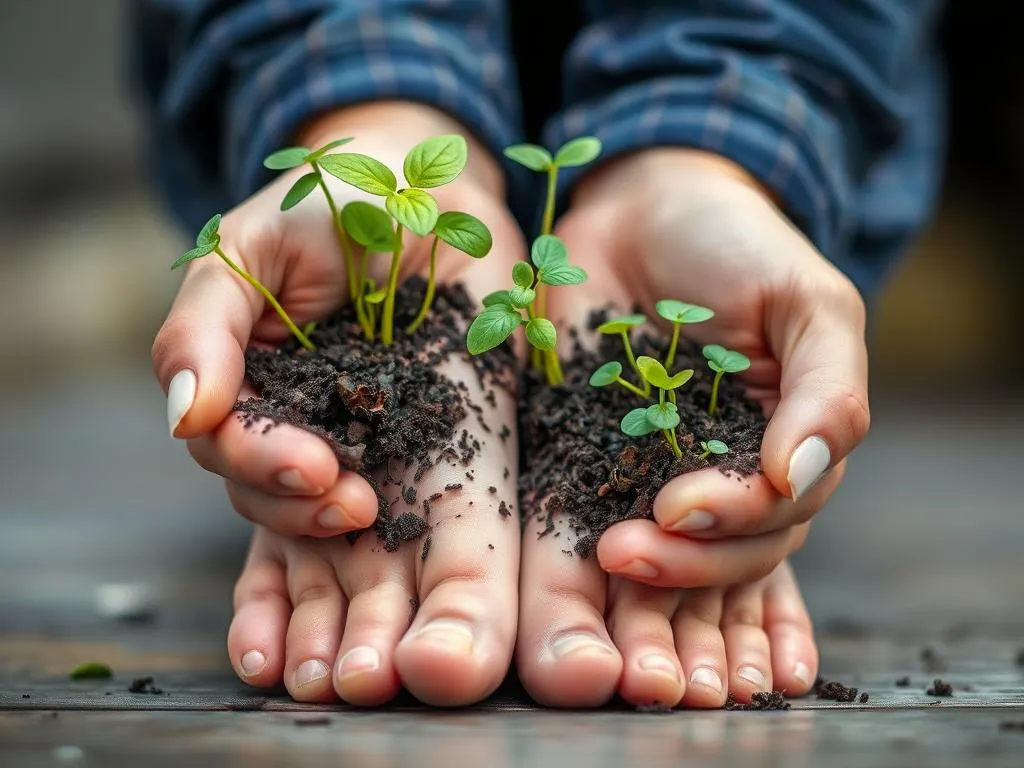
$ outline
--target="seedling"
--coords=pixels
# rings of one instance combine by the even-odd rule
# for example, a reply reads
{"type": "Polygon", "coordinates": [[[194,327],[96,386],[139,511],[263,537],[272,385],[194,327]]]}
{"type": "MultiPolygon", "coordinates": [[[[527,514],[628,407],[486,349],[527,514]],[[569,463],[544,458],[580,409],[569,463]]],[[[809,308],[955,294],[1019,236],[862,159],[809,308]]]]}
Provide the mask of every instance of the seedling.
{"type": "Polygon", "coordinates": [[[715,374],[710,402],[708,411],[709,415],[714,415],[717,409],[719,387],[721,380],[726,373],[734,374],[746,371],[751,365],[749,358],[739,352],[727,349],[719,345],[708,345],[703,347],[703,353],[708,362],[708,366],[715,374]]]}
{"type": "Polygon", "coordinates": [[[113,675],[113,671],[107,664],[100,662],[85,662],[73,668],[69,674],[69,678],[74,680],[91,679],[110,679],[113,675]]]}
{"type": "Polygon", "coordinates": [[[670,371],[674,363],[680,334],[680,328],[684,324],[703,322],[714,317],[714,311],[708,308],[675,300],[661,300],[656,303],[656,310],[660,316],[673,324],[673,332],[669,350],[666,357],[665,367],[670,371]]]}
{"type": "Polygon", "coordinates": [[[628,361],[641,380],[642,396],[647,397],[650,393],[650,387],[638,365],[631,345],[629,335],[630,331],[646,322],[647,318],[641,314],[634,314],[620,317],[610,320],[598,326],[597,331],[602,334],[609,335],[619,335],[622,341],[628,361]]]}
{"type": "Polygon", "coordinates": [[[699,445],[702,451],[700,455],[700,459],[706,459],[710,454],[721,455],[727,454],[729,450],[728,446],[722,441],[713,439],[708,441],[701,441],[699,445]]]}
{"type": "Polygon", "coordinates": [[[221,237],[218,230],[222,215],[217,213],[203,227],[195,239],[196,247],[186,253],[173,263],[171,269],[173,270],[202,257],[215,253],[235,272],[256,289],[274,309],[288,328],[306,349],[312,351],[315,347],[304,332],[299,329],[273,295],[254,277],[228,257],[220,247],[221,237]]]}
{"type": "Polygon", "coordinates": [[[619,384],[631,392],[641,397],[646,397],[645,392],[628,381],[621,378],[621,374],[623,370],[622,365],[616,361],[611,361],[598,368],[590,377],[589,384],[595,387],[603,387],[615,383],[619,384]]]}

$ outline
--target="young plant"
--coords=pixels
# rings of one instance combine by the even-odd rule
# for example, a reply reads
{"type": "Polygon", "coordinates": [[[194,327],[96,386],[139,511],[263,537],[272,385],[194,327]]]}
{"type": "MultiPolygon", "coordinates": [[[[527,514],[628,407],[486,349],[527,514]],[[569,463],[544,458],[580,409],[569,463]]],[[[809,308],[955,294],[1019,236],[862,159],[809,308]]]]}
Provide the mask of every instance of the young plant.
{"type": "Polygon", "coordinates": [[[670,370],[674,364],[680,333],[681,325],[686,324],[704,322],[715,316],[714,311],[708,308],[675,300],[659,300],[656,304],[656,310],[659,315],[673,324],[673,331],[670,346],[666,358],[665,367],[670,370]]]}
{"type": "Polygon", "coordinates": [[[612,319],[598,326],[597,331],[605,335],[619,335],[622,341],[628,361],[640,379],[641,383],[641,394],[644,398],[650,395],[650,385],[644,377],[643,373],[638,366],[630,341],[629,334],[633,329],[645,323],[647,319],[643,314],[633,314],[612,319]]]}
{"type": "Polygon", "coordinates": [[[708,411],[709,415],[714,415],[717,409],[719,387],[721,380],[726,373],[732,374],[740,373],[749,369],[751,362],[748,357],[739,352],[727,349],[719,345],[708,345],[703,347],[703,355],[707,359],[709,368],[715,372],[710,402],[708,411]]]}
{"type": "Polygon", "coordinates": [[[642,408],[633,409],[623,419],[619,427],[629,436],[642,436],[658,430],[662,432],[677,458],[682,456],[676,433],[676,428],[680,422],[676,400],[676,391],[690,380],[695,372],[691,369],[685,369],[671,376],[659,361],[647,356],[640,356],[636,361],[637,367],[648,386],[653,386],[659,389],[659,403],[642,408]]]}
{"type": "Polygon", "coordinates": [[[483,299],[484,309],[471,323],[467,336],[467,347],[470,354],[477,355],[495,348],[507,340],[521,325],[525,326],[525,335],[529,345],[541,355],[548,384],[553,387],[563,383],[564,378],[557,352],[557,332],[553,323],[537,314],[536,306],[538,285],[569,285],[584,283],[588,276],[584,270],[568,263],[568,253],[563,242],[555,235],[542,235],[535,240],[531,249],[531,263],[523,261],[515,263],[512,272],[513,288],[497,291],[483,299]]]}
{"type": "Polygon", "coordinates": [[[623,369],[621,364],[615,360],[601,365],[591,376],[589,380],[590,385],[596,387],[602,387],[617,383],[629,391],[643,398],[647,397],[643,390],[626,380],[621,378],[623,369]]]}
{"type": "Polygon", "coordinates": [[[706,441],[701,441],[699,444],[702,451],[699,458],[703,460],[712,454],[719,455],[723,455],[729,452],[728,446],[723,441],[713,439],[706,441]]]}
{"type": "Polygon", "coordinates": [[[303,331],[299,329],[273,295],[255,278],[229,258],[220,247],[221,237],[218,230],[222,215],[216,213],[204,226],[196,237],[195,247],[183,255],[173,263],[171,270],[176,269],[190,262],[213,253],[217,254],[230,268],[258,291],[274,309],[291,332],[306,349],[312,351],[315,347],[303,331]]]}

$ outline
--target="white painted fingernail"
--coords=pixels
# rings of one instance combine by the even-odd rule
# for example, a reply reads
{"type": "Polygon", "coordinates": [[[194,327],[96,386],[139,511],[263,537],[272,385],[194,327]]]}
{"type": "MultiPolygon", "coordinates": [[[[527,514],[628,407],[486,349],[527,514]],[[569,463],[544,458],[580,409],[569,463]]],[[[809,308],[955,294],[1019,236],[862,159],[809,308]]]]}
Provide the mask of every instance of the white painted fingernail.
{"type": "Polygon", "coordinates": [[[812,436],[803,441],[794,452],[791,458],[788,476],[792,499],[796,501],[817,482],[829,467],[831,462],[831,454],[827,442],[819,436],[812,436]]]}
{"type": "Polygon", "coordinates": [[[379,652],[375,648],[368,646],[359,646],[348,651],[340,660],[338,670],[338,677],[340,678],[348,675],[373,671],[380,667],[381,659],[379,652]]]}
{"type": "Polygon", "coordinates": [[[758,691],[766,691],[766,680],[764,676],[758,669],[748,666],[740,668],[737,672],[737,676],[755,686],[758,691]]]}
{"type": "Polygon", "coordinates": [[[799,682],[805,685],[810,685],[811,683],[810,671],[807,665],[801,662],[797,662],[793,668],[793,675],[799,682]]]}
{"type": "Polygon", "coordinates": [[[243,674],[247,678],[257,675],[265,668],[267,662],[265,657],[259,650],[250,650],[241,657],[240,664],[243,674]]]}
{"type": "Polygon", "coordinates": [[[594,635],[585,633],[575,633],[563,637],[554,642],[551,647],[552,652],[555,657],[560,659],[574,653],[581,652],[585,654],[614,655],[615,651],[609,646],[594,635]]]}
{"type": "Polygon", "coordinates": [[[473,629],[469,623],[453,619],[436,619],[426,625],[406,639],[414,639],[450,650],[465,653],[471,653],[473,649],[474,639],[473,629]]]}
{"type": "Polygon", "coordinates": [[[169,431],[172,437],[183,419],[193,405],[197,390],[197,378],[193,371],[187,369],[178,372],[171,380],[168,387],[167,402],[167,415],[169,431]]]}
{"type": "Polygon", "coordinates": [[[283,470],[277,474],[276,479],[277,483],[283,487],[290,490],[304,492],[315,492],[323,490],[316,488],[309,483],[298,469],[291,468],[283,470]]]}
{"type": "Polygon", "coordinates": [[[715,522],[715,517],[710,513],[704,510],[697,509],[689,512],[668,528],[669,531],[682,533],[706,530],[714,526],[715,522]]]}
{"type": "Polygon", "coordinates": [[[302,663],[297,670],[295,680],[297,687],[303,687],[324,678],[328,676],[330,671],[326,664],[322,661],[318,659],[311,659],[302,663]]]}
{"type": "Polygon", "coordinates": [[[691,685],[700,685],[712,689],[717,693],[721,693],[723,687],[721,677],[713,669],[706,667],[697,667],[691,674],[689,681],[691,685]]]}
{"type": "Polygon", "coordinates": [[[321,527],[330,530],[340,531],[350,527],[350,523],[346,514],[339,506],[333,505],[322,510],[316,515],[315,520],[316,524],[321,527]]]}
{"type": "Polygon", "coordinates": [[[653,653],[645,656],[640,659],[638,663],[640,669],[650,672],[655,672],[669,678],[675,682],[679,682],[680,678],[680,674],[677,666],[672,661],[662,654],[653,653]]]}

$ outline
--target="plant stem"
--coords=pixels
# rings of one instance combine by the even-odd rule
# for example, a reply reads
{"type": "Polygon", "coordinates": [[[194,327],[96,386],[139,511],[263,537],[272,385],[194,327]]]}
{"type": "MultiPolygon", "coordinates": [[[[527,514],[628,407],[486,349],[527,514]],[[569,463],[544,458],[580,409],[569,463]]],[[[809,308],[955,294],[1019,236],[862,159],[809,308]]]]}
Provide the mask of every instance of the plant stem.
{"type": "MultiPolygon", "coordinates": [[[[548,171],[546,196],[541,231],[542,235],[551,234],[553,227],[553,220],[555,208],[558,172],[558,166],[553,163],[548,171]]],[[[538,316],[544,317],[546,310],[546,299],[547,285],[542,283],[536,286],[537,295],[536,299],[538,316]]]]}
{"type": "Polygon", "coordinates": [[[621,377],[617,377],[616,381],[628,390],[641,397],[642,398],[646,399],[647,396],[642,390],[626,380],[622,379],[621,377]]]}
{"type": "Polygon", "coordinates": [[[637,365],[627,332],[624,331],[620,334],[622,339],[628,360],[631,366],[638,376],[643,385],[643,393],[645,398],[650,395],[650,384],[643,375],[637,365]]]}
{"type": "Polygon", "coordinates": [[[677,349],[681,324],[677,322],[673,324],[673,334],[665,365],[666,370],[667,370],[671,376],[671,369],[673,365],[677,349]]]}
{"type": "Polygon", "coordinates": [[[699,459],[702,460],[706,459],[710,454],[711,453],[710,449],[706,449],[700,454],[699,459]]]}
{"type": "Polygon", "coordinates": [[[677,398],[675,390],[669,390],[669,398],[672,403],[675,404],[677,403],[677,398]]]}
{"type": "Polygon", "coordinates": [[[393,334],[395,299],[403,246],[403,226],[399,223],[396,228],[395,239],[395,244],[384,303],[381,331],[382,342],[386,345],[391,345],[393,341],[393,334]]]}
{"type": "Polygon", "coordinates": [[[363,324],[363,328],[368,340],[372,342],[375,336],[376,316],[373,307],[365,302],[364,297],[366,289],[367,274],[369,266],[370,252],[365,249],[360,260],[358,297],[356,302],[357,312],[357,316],[361,311],[360,323],[363,324]]]}
{"type": "Polygon", "coordinates": [[[545,370],[549,386],[557,386],[564,383],[564,377],[558,356],[556,350],[552,350],[545,353],[545,370]]]}
{"type": "MultiPolygon", "coordinates": [[[[539,370],[543,368],[546,373],[548,366],[547,362],[543,357],[543,353],[538,348],[531,346],[531,367],[535,370],[539,370]]],[[[536,298],[526,309],[529,321],[537,318],[536,304],[536,298]]],[[[533,287],[535,291],[539,290],[540,285],[535,279],[533,287]]]]}
{"type": "Polygon", "coordinates": [[[663,432],[673,451],[676,458],[681,458],[682,454],[675,435],[675,431],[666,429],[663,432]]]}
{"type": "Polygon", "coordinates": [[[708,414],[713,416],[717,408],[717,404],[719,385],[725,371],[718,371],[715,376],[713,384],[711,397],[708,414]]]}
{"type": "Polygon", "coordinates": [[[660,388],[659,389],[659,405],[664,405],[665,397],[665,390],[660,388]]]}
{"type": "Polygon", "coordinates": [[[288,328],[307,350],[314,351],[315,347],[306,336],[296,325],[273,295],[254,277],[234,263],[219,246],[214,249],[220,258],[233,270],[257,290],[275,310],[288,328]]]}
{"type": "Polygon", "coordinates": [[[368,320],[361,298],[362,292],[362,281],[357,275],[354,255],[350,241],[341,223],[340,213],[323,177],[319,164],[313,163],[312,166],[317,176],[317,182],[325,197],[332,216],[332,220],[344,258],[351,299],[355,305],[357,318],[368,339],[372,340],[373,336],[372,324],[368,320]]]}
{"type": "Polygon", "coordinates": [[[430,251],[428,279],[425,295],[419,313],[406,329],[406,334],[412,334],[420,327],[426,318],[432,303],[435,293],[436,255],[440,239],[435,237],[430,251]]]}

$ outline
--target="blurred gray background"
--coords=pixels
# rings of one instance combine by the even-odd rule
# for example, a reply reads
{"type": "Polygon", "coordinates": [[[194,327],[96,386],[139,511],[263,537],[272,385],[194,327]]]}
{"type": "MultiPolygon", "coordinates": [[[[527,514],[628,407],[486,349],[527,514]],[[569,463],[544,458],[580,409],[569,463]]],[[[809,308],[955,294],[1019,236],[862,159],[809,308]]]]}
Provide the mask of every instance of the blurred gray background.
{"type": "MultiPolygon", "coordinates": [[[[123,69],[123,3],[118,0],[2,0],[0,24],[0,628],[33,630],[46,609],[90,611],[94,587],[110,580],[153,584],[162,609],[186,621],[225,614],[247,531],[226,505],[220,482],[193,465],[183,446],[167,437],[163,397],[149,369],[149,347],[179,280],[167,268],[188,239],[170,223],[143,174],[139,119],[130,100],[123,69]]],[[[1000,167],[969,151],[983,143],[986,152],[1012,134],[1020,100],[997,82],[991,88],[1008,111],[1005,120],[955,126],[959,143],[940,217],[895,280],[877,311],[873,345],[874,431],[854,458],[847,483],[819,520],[797,561],[816,619],[879,623],[974,621],[994,626],[1024,617],[1024,516],[1015,480],[1024,459],[1022,369],[1014,357],[1024,323],[1015,231],[1020,187],[1010,157],[1000,167]]],[[[967,43],[953,35],[949,43],[954,59],[967,43]]],[[[1019,71],[1007,67],[1004,76],[1020,86],[1019,71]]],[[[956,25],[966,35],[972,16],[956,25]]]]}

